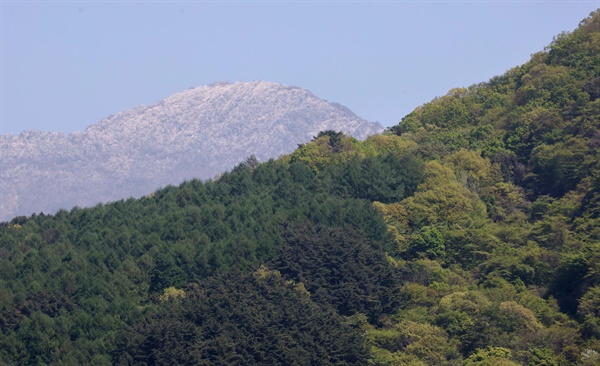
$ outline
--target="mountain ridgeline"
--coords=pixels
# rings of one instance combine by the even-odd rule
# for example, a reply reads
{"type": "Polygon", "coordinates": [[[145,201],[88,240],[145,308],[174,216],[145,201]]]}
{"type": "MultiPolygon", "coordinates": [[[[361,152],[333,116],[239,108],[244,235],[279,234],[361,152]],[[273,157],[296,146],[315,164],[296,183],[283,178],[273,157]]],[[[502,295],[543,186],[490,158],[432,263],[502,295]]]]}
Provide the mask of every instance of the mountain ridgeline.
{"type": "Polygon", "coordinates": [[[306,143],[321,130],[339,130],[361,139],[384,130],[379,124],[365,121],[341,105],[324,101],[304,89],[267,82],[218,83],[195,88],[173,95],[150,106],[142,106],[121,112],[87,128],[84,132],[66,134],[29,131],[16,135],[0,135],[1,171],[0,189],[3,193],[0,205],[0,220],[7,220],[15,216],[42,212],[53,213],[62,208],[82,207],[129,197],[140,197],[169,184],[178,184],[187,179],[209,179],[231,168],[253,154],[262,162],[291,152],[301,143],[306,143]]]}
{"type": "Polygon", "coordinates": [[[415,109],[396,126],[362,141],[335,130],[325,130],[287,155],[261,163],[251,157],[213,181],[192,180],[163,188],[147,196],[45,215],[21,216],[0,225],[0,363],[11,365],[421,365],[600,365],[600,32],[600,12],[594,12],[574,32],[561,34],[542,52],[533,55],[530,61],[488,81],[449,93],[415,109]]]}

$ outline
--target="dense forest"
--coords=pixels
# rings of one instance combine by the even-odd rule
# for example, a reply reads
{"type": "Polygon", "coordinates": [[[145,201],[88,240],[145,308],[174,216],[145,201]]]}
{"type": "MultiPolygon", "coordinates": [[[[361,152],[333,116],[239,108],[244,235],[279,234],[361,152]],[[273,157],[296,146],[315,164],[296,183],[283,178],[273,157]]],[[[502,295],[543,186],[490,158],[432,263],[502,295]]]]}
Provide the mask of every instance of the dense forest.
{"type": "Polygon", "coordinates": [[[544,51],[534,54],[530,61],[484,83],[454,90],[416,109],[383,134],[360,141],[334,131],[324,131],[289,155],[260,164],[253,156],[213,181],[194,180],[163,188],[145,197],[15,219],[0,225],[0,365],[269,365],[599,365],[600,355],[600,11],[583,20],[577,30],[559,35],[544,51]]]}

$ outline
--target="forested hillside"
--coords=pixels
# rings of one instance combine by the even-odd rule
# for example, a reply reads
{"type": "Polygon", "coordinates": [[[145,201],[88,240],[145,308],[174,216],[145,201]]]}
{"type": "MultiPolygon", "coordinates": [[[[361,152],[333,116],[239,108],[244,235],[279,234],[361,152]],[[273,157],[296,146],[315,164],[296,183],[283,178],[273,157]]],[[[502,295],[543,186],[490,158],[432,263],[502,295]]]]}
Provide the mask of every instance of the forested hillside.
{"type": "Polygon", "coordinates": [[[600,12],[595,12],[571,33],[562,34],[545,50],[532,56],[531,61],[485,83],[455,90],[420,107],[382,135],[373,136],[362,142],[335,131],[324,131],[289,155],[261,164],[252,156],[215,181],[188,181],[177,187],[166,187],[146,197],[47,215],[16,218],[0,226],[0,362],[12,365],[168,365],[256,365],[598,365],[600,359],[600,12]]]}

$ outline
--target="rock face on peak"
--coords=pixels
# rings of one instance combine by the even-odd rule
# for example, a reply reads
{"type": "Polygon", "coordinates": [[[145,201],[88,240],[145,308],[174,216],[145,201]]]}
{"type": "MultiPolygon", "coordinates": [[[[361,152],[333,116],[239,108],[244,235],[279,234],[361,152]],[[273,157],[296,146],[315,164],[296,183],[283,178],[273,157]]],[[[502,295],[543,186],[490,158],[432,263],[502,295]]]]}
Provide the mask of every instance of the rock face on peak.
{"type": "Polygon", "coordinates": [[[0,222],[16,216],[42,212],[51,213],[61,208],[92,205],[101,202],[145,195],[160,187],[193,178],[207,179],[231,168],[252,154],[262,161],[292,152],[298,144],[306,142],[323,130],[342,131],[360,139],[382,131],[381,125],[363,120],[343,106],[321,100],[305,89],[268,82],[217,83],[191,89],[175,94],[150,106],[141,106],[115,114],[89,127],[85,131],[68,134],[29,131],[16,135],[0,135],[0,222]]]}

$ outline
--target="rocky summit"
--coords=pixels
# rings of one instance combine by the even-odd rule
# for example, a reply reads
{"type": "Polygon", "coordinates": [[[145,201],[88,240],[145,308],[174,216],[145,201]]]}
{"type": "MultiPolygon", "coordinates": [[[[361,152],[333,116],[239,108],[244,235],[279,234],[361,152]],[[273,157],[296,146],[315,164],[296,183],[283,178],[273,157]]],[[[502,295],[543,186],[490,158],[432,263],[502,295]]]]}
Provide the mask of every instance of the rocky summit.
{"type": "Polygon", "coordinates": [[[173,95],[150,106],[140,106],[114,114],[81,132],[66,134],[50,132],[27,131],[17,135],[0,135],[0,193],[0,221],[8,220],[15,216],[42,212],[51,213],[63,208],[68,209],[74,206],[87,206],[128,197],[145,195],[160,187],[194,178],[208,179],[231,168],[252,154],[262,161],[292,152],[299,144],[307,142],[323,130],[342,131],[359,139],[383,131],[382,125],[361,119],[346,107],[320,99],[305,89],[263,81],[218,83],[190,89],[173,95]]]}

